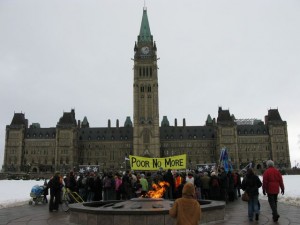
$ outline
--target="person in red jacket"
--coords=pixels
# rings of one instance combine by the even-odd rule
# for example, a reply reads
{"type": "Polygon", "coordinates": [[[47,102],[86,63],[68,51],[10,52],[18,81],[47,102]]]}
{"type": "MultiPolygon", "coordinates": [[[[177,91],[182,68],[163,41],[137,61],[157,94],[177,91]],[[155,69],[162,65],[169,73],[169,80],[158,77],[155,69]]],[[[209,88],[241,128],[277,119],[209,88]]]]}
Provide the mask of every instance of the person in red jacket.
{"type": "Polygon", "coordinates": [[[268,201],[272,211],[273,219],[274,222],[277,222],[280,216],[279,215],[277,209],[277,199],[279,192],[279,188],[281,189],[281,193],[283,196],[284,192],[284,188],[283,179],[281,173],[275,168],[274,167],[274,163],[272,160],[268,160],[266,164],[267,164],[268,169],[264,172],[263,177],[263,193],[265,196],[267,192],[268,197],[268,201]]]}

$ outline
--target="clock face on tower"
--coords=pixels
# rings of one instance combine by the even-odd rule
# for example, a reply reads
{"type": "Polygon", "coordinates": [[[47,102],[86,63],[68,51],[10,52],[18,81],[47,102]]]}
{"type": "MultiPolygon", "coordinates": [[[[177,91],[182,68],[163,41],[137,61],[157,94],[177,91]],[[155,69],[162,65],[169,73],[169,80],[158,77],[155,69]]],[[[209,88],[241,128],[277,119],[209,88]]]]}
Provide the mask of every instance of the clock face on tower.
{"type": "Polygon", "coordinates": [[[146,54],[150,53],[148,52],[150,51],[148,46],[145,46],[141,48],[141,52],[146,55],[146,54]]]}

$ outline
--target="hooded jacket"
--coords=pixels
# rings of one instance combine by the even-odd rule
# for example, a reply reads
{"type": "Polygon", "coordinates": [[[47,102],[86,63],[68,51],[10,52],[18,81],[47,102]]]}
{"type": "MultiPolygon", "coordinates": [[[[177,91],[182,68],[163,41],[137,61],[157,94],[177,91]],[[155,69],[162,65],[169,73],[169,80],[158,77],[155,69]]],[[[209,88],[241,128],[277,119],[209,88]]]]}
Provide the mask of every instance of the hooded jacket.
{"type": "Polygon", "coordinates": [[[176,199],[174,203],[172,208],[169,211],[169,215],[174,218],[176,218],[176,225],[198,225],[199,222],[201,217],[201,208],[199,202],[194,198],[195,194],[195,189],[194,185],[190,183],[186,183],[183,188],[182,194],[182,198],[176,199]]]}

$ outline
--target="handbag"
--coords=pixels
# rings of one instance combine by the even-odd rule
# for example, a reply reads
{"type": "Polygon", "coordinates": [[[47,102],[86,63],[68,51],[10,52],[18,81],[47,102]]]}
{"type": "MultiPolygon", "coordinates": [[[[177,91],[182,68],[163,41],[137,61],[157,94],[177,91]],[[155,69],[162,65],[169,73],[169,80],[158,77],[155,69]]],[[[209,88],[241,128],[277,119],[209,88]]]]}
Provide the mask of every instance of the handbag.
{"type": "Polygon", "coordinates": [[[249,200],[249,196],[247,192],[245,192],[241,195],[243,196],[241,197],[243,201],[244,201],[248,202],[249,200]]]}

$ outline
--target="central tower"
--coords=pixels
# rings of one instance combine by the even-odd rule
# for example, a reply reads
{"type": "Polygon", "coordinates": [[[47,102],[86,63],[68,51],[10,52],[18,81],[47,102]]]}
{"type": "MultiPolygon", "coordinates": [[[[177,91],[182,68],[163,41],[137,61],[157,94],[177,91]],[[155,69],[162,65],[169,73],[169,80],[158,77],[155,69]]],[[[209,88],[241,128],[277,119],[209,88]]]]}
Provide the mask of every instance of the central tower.
{"type": "Polygon", "coordinates": [[[135,155],[149,157],[160,157],[159,115],[158,91],[157,56],[157,50],[156,45],[151,34],[147,13],[147,10],[144,6],[140,32],[134,47],[134,81],[133,85],[134,97],[134,109],[133,148],[133,154],[135,155]]]}

